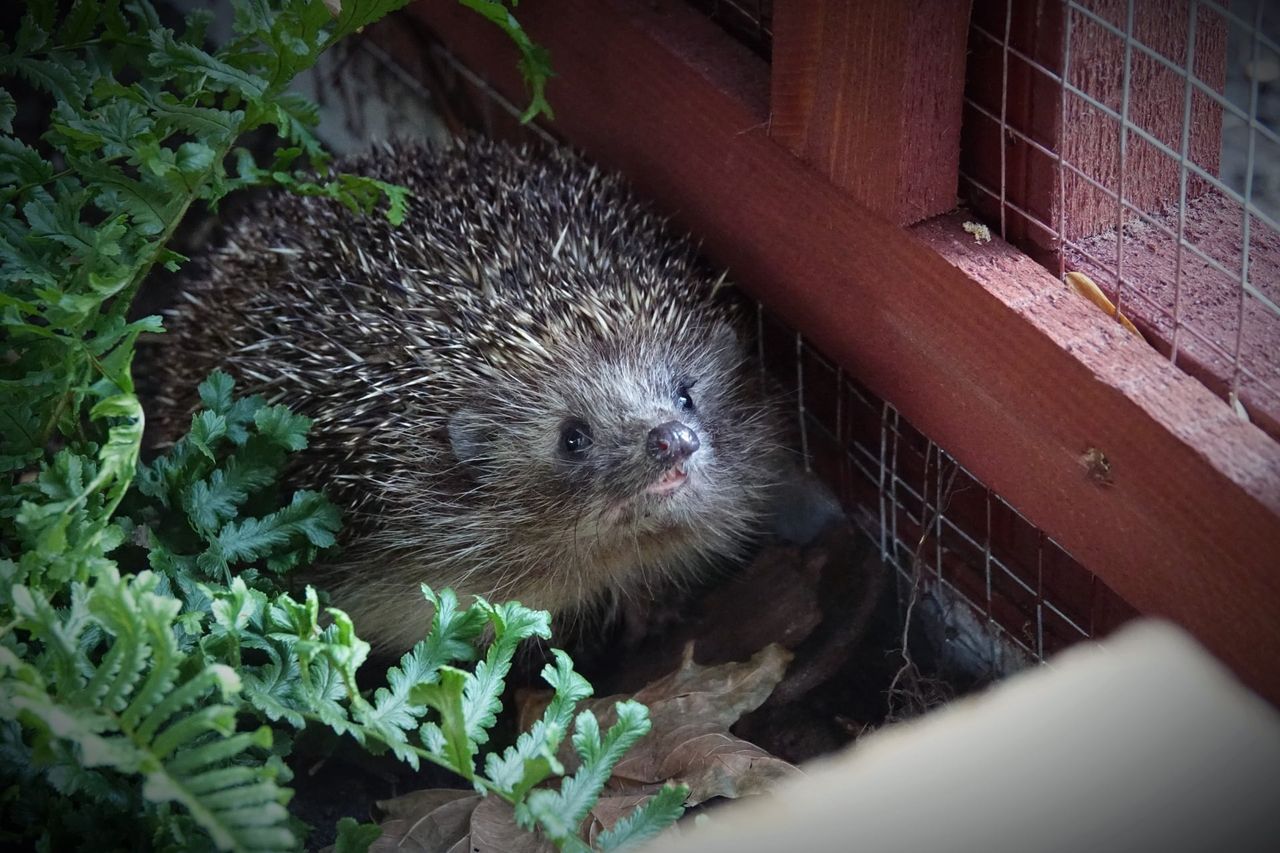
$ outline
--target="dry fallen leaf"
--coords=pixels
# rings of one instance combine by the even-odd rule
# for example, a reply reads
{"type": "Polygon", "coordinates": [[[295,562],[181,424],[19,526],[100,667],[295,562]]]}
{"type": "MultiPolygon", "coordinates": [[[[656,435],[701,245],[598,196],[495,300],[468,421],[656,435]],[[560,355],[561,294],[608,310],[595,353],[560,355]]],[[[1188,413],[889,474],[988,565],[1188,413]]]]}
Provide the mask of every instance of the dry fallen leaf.
{"type": "Polygon", "coordinates": [[[516,824],[513,808],[510,804],[496,796],[490,796],[483,799],[472,814],[471,831],[468,847],[456,846],[458,851],[468,850],[472,853],[554,853],[556,847],[540,835],[526,831],[516,824]]]}
{"type": "Polygon", "coordinates": [[[555,846],[544,839],[517,826],[511,806],[497,797],[483,797],[471,790],[429,789],[414,792],[394,799],[378,802],[377,806],[387,816],[380,825],[383,834],[370,848],[370,853],[505,853],[553,853],[555,846]]]}
{"type": "MultiPolygon", "coordinates": [[[[729,728],[743,715],[762,705],[781,679],[793,655],[776,643],[761,650],[748,662],[702,666],[694,662],[690,644],[680,668],[633,695],[649,707],[652,729],[616,767],[610,784],[618,789],[669,782],[685,784],[691,789],[686,802],[692,806],[718,796],[731,798],[761,793],[781,779],[799,773],[796,767],[729,733],[729,728]]],[[[628,696],[618,695],[588,701],[583,704],[597,715],[603,729],[614,722],[614,704],[628,696]]],[[[540,715],[546,699],[521,708],[522,727],[540,715]]],[[[576,756],[563,746],[559,757],[570,773],[578,764],[576,756]]]]}
{"type": "Polygon", "coordinates": [[[430,789],[417,791],[391,800],[377,802],[377,806],[387,817],[381,823],[383,834],[370,848],[370,853],[438,853],[452,849],[462,840],[469,843],[473,814],[481,802],[481,797],[472,790],[430,789]]]}
{"type": "Polygon", "coordinates": [[[1076,271],[1066,273],[1065,278],[1068,284],[1080,295],[1087,299],[1115,319],[1127,330],[1140,339],[1145,341],[1144,337],[1128,318],[1121,312],[1117,308],[1090,277],[1083,273],[1076,271]]]}

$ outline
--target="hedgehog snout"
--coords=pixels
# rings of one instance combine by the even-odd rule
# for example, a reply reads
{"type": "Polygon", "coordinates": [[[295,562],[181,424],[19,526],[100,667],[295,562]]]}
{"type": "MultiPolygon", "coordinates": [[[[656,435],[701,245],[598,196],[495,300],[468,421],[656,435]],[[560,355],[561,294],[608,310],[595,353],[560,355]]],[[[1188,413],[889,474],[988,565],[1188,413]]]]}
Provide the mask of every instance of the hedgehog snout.
{"type": "Polygon", "coordinates": [[[678,464],[689,457],[700,448],[700,441],[696,432],[686,424],[674,420],[656,426],[649,432],[646,444],[646,450],[651,457],[666,467],[678,464]]]}

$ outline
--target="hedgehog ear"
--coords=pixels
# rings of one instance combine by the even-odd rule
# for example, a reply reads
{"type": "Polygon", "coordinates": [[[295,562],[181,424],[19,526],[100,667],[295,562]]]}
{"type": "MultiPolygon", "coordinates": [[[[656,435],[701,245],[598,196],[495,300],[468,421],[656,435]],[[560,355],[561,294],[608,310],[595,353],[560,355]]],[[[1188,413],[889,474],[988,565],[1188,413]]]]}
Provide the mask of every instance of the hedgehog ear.
{"type": "Polygon", "coordinates": [[[447,429],[452,450],[459,462],[466,464],[475,464],[486,455],[491,439],[489,432],[491,421],[474,411],[464,409],[456,412],[449,418],[447,429]]]}
{"type": "Polygon", "coordinates": [[[743,341],[734,325],[728,322],[720,321],[714,325],[708,338],[713,349],[737,353],[743,350],[743,341]]]}

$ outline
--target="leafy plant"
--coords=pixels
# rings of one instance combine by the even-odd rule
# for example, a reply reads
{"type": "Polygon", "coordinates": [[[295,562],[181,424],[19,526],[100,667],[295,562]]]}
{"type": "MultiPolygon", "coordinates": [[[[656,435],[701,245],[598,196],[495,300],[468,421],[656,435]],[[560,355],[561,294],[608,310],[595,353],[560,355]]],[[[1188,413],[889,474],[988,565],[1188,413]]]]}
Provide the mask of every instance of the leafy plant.
{"type": "MultiPolygon", "coordinates": [[[[32,2],[13,37],[0,48],[0,188],[0,772],[0,841],[58,849],[78,846],[196,850],[284,850],[298,847],[300,828],[287,812],[291,733],[318,725],[415,766],[425,761],[453,770],[479,791],[511,802],[521,823],[569,849],[582,848],[578,827],[619,757],[649,726],[643,706],[621,703],[617,723],[602,736],[593,714],[573,711],[591,689],[561,651],[543,674],[556,693],[542,718],[505,750],[487,749],[513,656],[520,641],[549,635],[548,616],[515,603],[460,605],[450,591],[422,590],[435,609],[431,628],[374,692],[359,690],[356,675],[370,652],[344,612],[322,606],[314,588],[295,599],[281,577],[335,544],[340,514],[319,492],[299,491],[281,506],[277,484],[289,452],[305,449],[310,421],[258,398],[236,398],[230,377],[215,372],[199,389],[203,405],[186,436],[155,461],[139,465],[144,418],[130,372],[138,335],[162,331],[157,317],[129,320],[134,295],[156,264],[175,270],[184,260],[168,244],[191,205],[213,205],[238,188],[267,185],[328,198],[366,214],[379,207],[393,223],[404,217],[403,188],[335,171],[315,135],[316,107],[288,90],[289,81],[334,43],[407,0],[235,0],[235,35],[214,53],[203,44],[208,15],[194,13],[178,33],[145,0],[32,2]],[[272,126],[281,143],[265,164],[237,144],[243,133],[272,126]],[[565,774],[555,751],[571,730],[582,766],[555,789],[539,786],[565,774]],[[47,104],[47,121],[33,121],[29,109],[47,104]]],[[[534,97],[529,113],[546,112],[547,58],[500,3],[467,1],[515,39],[534,97]]],[[[634,842],[675,820],[683,794],[667,788],[598,841],[606,850],[634,842]]],[[[349,820],[340,826],[339,849],[362,850],[377,836],[349,820]]]]}
{"type": "MultiPolygon", "coordinates": [[[[30,643],[38,644],[41,652],[23,661],[11,646],[0,646],[0,667],[7,671],[0,700],[0,717],[21,722],[34,735],[31,757],[37,764],[53,755],[62,763],[78,764],[79,773],[59,789],[65,795],[89,794],[119,784],[118,780],[96,774],[96,768],[142,777],[142,798],[151,804],[178,803],[220,849],[285,850],[294,846],[284,806],[289,793],[275,784],[283,766],[277,760],[256,765],[236,764],[255,748],[271,747],[270,728],[237,733],[236,705],[229,701],[239,689],[239,678],[232,668],[181,655],[173,622],[182,604],[177,599],[156,593],[160,578],[149,572],[123,580],[109,568],[90,586],[76,582],[70,588],[70,607],[60,614],[41,592],[20,585],[13,588],[14,612],[30,643]]],[[[57,776],[46,776],[57,789],[57,776]]]]}
{"type": "MultiPolygon", "coordinates": [[[[540,114],[553,117],[552,109],[545,96],[545,84],[553,74],[548,50],[531,40],[502,0],[458,0],[461,4],[481,14],[504,31],[517,47],[521,55],[518,65],[524,80],[531,93],[531,101],[520,119],[526,122],[540,114]]],[[[517,6],[518,0],[511,0],[510,6],[517,6]]]]}

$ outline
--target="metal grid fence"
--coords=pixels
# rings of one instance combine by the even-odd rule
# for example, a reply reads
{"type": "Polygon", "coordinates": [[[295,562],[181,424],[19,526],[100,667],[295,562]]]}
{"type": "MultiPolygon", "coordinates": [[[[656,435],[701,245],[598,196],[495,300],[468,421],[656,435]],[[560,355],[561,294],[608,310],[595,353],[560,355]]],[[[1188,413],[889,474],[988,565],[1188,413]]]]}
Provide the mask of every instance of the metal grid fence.
{"type": "Polygon", "coordinates": [[[896,570],[901,583],[903,609],[912,595],[925,597],[942,634],[943,652],[953,657],[966,672],[978,678],[996,677],[1083,640],[1102,638],[1137,612],[1043,532],[904,419],[892,405],[876,397],[761,306],[756,313],[759,356],[793,405],[804,464],[827,483],[858,524],[879,543],[882,560],[896,570]]]}
{"type": "MultiPolygon", "coordinates": [[[[1093,279],[1154,346],[1276,437],[1280,437],[1280,4],[1263,0],[999,0],[974,0],[962,189],[976,209],[1013,242],[1060,276],[1078,270],[1093,279]]],[[[773,3],[768,0],[687,0],[735,38],[766,59],[771,56],[773,3]]]]}
{"type": "Polygon", "coordinates": [[[1041,0],[1035,3],[977,0],[971,29],[962,184],[975,208],[999,224],[1000,232],[1061,276],[1074,269],[1088,274],[1158,349],[1274,434],[1280,436],[1280,6],[1265,0],[1234,0],[1230,7],[1210,0],[1041,0]]]}

